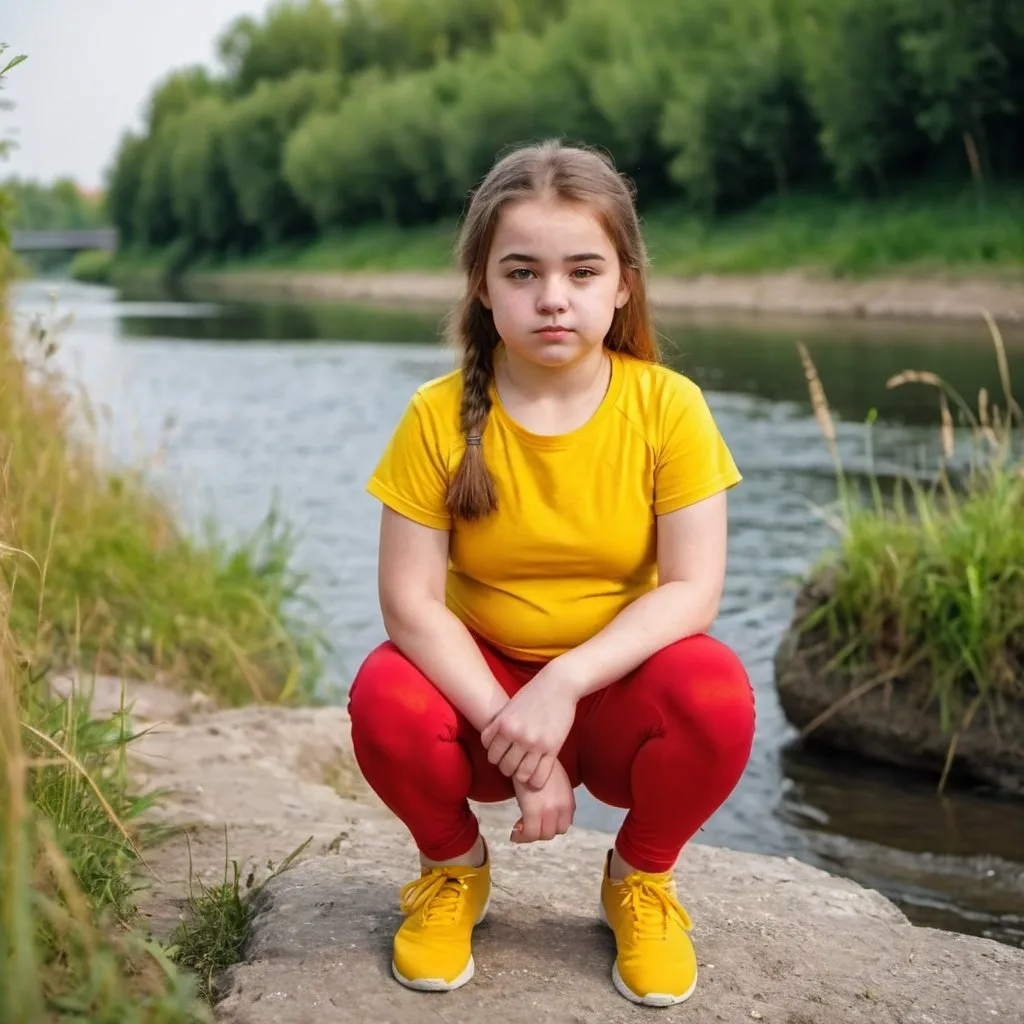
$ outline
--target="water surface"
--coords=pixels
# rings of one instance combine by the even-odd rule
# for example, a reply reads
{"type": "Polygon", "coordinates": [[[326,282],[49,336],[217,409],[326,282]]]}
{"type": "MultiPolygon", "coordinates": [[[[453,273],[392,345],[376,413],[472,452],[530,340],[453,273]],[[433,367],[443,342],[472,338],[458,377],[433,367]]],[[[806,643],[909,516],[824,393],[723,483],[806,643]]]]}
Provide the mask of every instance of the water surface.
{"type": "MultiPolygon", "coordinates": [[[[1024,944],[1024,805],[972,791],[937,797],[932,781],[798,748],[775,698],[771,658],[791,613],[797,580],[834,538],[825,513],[835,496],[835,468],[810,409],[796,342],[803,339],[814,358],[836,417],[841,461],[848,473],[890,476],[934,457],[938,441],[936,393],[923,386],[886,391],[886,378],[906,368],[928,369],[948,378],[972,401],[982,385],[999,396],[999,380],[984,324],[901,326],[722,322],[675,318],[660,323],[670,361],[701,384],[746,480],[730,497],[731,530],[727,589],[715,634],[740,652],[758,696],[758,729],[749,769],[734,794],[703,831],[699,841],[741,849],[791,855],[878,889],[897,902],[914,921],[1024,944]],[[864,422],[873,409],[879,417],[869,435],[864,422]]],[[[411,393],[420,383],[453,367],[453,356],[440,343],[440,312],[291,303],[246,304],[125,298],[109,288],[31,282],[17,289],[20,315],[48,308],[48,289],[58,287],[60,311],[74,313],[59,358],[111,412],[106,435],[115,459],[146,458],[157,448],[163,453],[157,475],[187,521],[197,526],[211,512],[233,536],[254,530],[273,503],[300,534],[298,558],[323,609],[335,648],[324,685],[324,696],[339,701],[366,651],[384,637],[374,590],[378,508],[363,487],[411,393]]],[[[577,818],[581,825],[613,830],[622,816],[583,794],[577,818]]],[[[1011,337],[1011,364],[1024,381],[1024,346],[1011,337]]]]}

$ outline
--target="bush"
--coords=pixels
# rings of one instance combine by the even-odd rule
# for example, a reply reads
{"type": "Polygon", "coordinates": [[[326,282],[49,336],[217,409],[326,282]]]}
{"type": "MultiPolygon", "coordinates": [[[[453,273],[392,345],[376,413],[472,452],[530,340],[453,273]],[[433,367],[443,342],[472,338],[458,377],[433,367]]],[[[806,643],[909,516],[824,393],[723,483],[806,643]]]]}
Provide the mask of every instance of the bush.
{"type": "Polygon", "coordinates": [[[106,285],[111,283],[111,276],[114,260],[113,253],[101,250],[89,250],[77,253],[72,261],[69,272],[73,279],[86,283],[106,285]]]}
{"type": "Polygon", "coordinates": [[[1024,700],[1024,461],[1021,449],[1024,414],[1013,396],[1003,344],[995,323],[989,320],[1005,395],[1000,407],[983,391],[974,410],[949,384],[929,372],[907,371],[889,380],[888,387],[918,384],[938,389],[942,462],[933,484],[904,480],[888,498],[873,481],[868,502],[862,501],[842,472],[824,392],[806,352],[804,358],[816,414],[836,459],[839,487],[840,546],[815,567],[814,575],[826,578],[829,597],[803,624],[807,630],[827,621],[838,663],[867,664],[906,683],[927,687],[936,701],[943,729],[948,733],[967,726],[985,700],[1024,700]],[[954,412],[964,422],[971,436],[970,459],[957,463],[954,412]]]}

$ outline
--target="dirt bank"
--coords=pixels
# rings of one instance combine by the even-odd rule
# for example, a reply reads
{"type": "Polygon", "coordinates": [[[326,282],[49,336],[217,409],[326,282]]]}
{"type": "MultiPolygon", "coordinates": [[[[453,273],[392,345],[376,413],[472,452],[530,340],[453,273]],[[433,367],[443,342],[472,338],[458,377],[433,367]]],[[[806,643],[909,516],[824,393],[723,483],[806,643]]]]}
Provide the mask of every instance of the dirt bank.
{"type": "MultiPolygon", "coordinates": [[[[1024,322],[1024,269],[1017,280],[892,277],[862,280],[843,280],[815,277],[799,272],[751,277],[706,275],[693,278],[652,277],[650,291],[652,302],[659,310],[843,318],[977,320],[983,308],[1005,322],[1024,322]]],[[[460,294],[461,282],[455,274],[415,272],[389,273],[302,273],[282,271],[247,271],[243,272],[196,274],[186,282],[206,293],[227,298],[280,298],[342,302],[359,301],[392,304],[432,305],[451,302],[460,294]]]]}
{"type": "MultiPolygon", "coordinates": [[[[191,852],[179,836],[147,854],[163,882],[151,892],[145,907],[154,934],[168,934],[181,909],[190,864],[207,882],[223,878],[225,833],[230,856],[261,875],[310,838],[313,842],[295,865],[271,880],[258,900],[244,960],[220,978],[217,1018],[232,1024],[341,1024],[370,1021],[398,1023],[436,1019],[458,1024],[487,1020],[529,1024],[538,1021],[608,1024],[653,1019],[701,1023],[751,1021],[785,1024],[1020,1024],[1024,993],[1024,952],[991,941],[911,926],[899,910],[877,893],[788,858],[753,855],[692,844],[678,866],[679,891],[694,919],[700,974],[697,992],[685,1005],[660,1012],[634,1007],[617,995],[609,978],[615,947],[595,916],[600,867],[610,836],[575,829],[555,842],[517,849],[506,840],[516,812],[510,804],[487,808],[480,816],[492,845],[496,889],[491,914],[474,939],[478,975],[463,990],[437,997],[404,991],[390,976],[390,944],[397,917],[397,887],[411,877],[415,858],[406,834],[363,784],[352,759],[347,715],[342,708],[293,709],[261,707],[216,711],[203,702],[149,686],[129,689],[138,726],[154,726],[133,745],[132,769],[137,779],[169,791],[156,810],[165,822],[191,830],[191,852]]],[[[100,707],[117,708],[120,683],[100,680],[100,707]]]]}

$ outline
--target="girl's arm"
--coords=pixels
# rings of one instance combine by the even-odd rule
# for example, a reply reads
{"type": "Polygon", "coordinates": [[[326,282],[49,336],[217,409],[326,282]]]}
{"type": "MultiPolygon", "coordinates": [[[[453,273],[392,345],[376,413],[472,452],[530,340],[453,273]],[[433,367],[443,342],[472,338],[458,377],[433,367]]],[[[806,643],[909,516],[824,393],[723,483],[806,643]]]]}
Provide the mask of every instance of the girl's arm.
{"type": "Polygon", "coordinates": [[[725,576],[727,537],[727,499],[724,491],[691,505],[657,518],[657,554],[659,585],[624,608],[607,626],[585,642],[549,662],[502,709],[481,735],[490,763],[498,765],[504,773],[536,789],[545,786],[556,757],[572,727],[578,700],[625,676],[659,650],[680,639],[709,630],[717,614],[725,576]]]}
{"type": "Polygon", "coordinates": [[[385,506],[382,511],[378,567],[378,591],[385,628],[389,637],[402,652],[466,718],[480,732],[500,711],[508,699],[483,657],[478,646],[462,622],[445,605],[445,590],[449,550],[449,531],[422,526],[385,506]]]}

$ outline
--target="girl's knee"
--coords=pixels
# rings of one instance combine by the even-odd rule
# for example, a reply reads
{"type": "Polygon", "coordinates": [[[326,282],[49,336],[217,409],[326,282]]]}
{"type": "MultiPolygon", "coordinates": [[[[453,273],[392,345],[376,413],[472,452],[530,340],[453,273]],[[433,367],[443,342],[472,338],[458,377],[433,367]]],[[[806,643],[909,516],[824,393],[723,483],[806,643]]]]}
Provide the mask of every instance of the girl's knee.
{"type": "Polygon", "coordinates": [[[711,746],[747,744],[752,740],[755,716],[755,698],[748,674],[740,658],[729,646],[705,634],[699,634],[670,645],[652,659],[660,704],[666,719],[692,732],[696,729],[711,746]]]}
{"type": "Polygon", "coordinates": [[[353,743],[357,751],[371,748],[398,757],[425,732],[435,732],[446,727],[445,719],[453,716],[450,706],[436,689],[394,644],[388,641],[373,650],[364,661],[350,687],[348,705],[353,743]]]}

